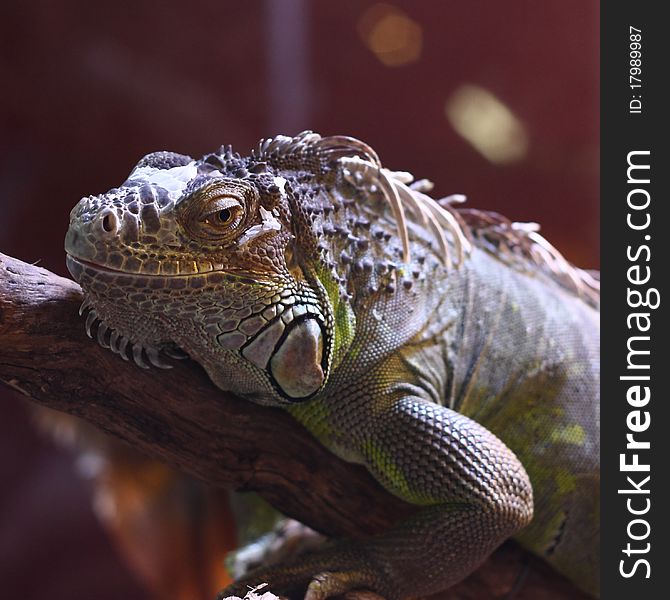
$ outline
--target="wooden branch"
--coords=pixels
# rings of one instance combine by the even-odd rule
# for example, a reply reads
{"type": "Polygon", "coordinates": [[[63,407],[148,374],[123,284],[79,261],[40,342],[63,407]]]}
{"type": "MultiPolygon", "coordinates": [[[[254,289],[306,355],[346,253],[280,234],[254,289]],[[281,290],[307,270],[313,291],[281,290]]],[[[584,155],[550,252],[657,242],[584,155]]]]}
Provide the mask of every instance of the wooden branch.
{"type": "MultiPolygon", "coordinates": [[[[264,408],[235,398],[216,389],[199,366],[189,361],[178,362],[172,370],[143,370],[89,340],[77,312],[82,299],[81,289],[73,282],[0,253],[0,381],[42,405],[80,417],[146,453],[167,462],[214,485],[259,492],[278,509],[329,535],[360,536],[380,531],[415,509],[384,491],[362,467],[340,461],[312,438],[301,426],[281,410],[264,408]]],[[[511,588],[523,562],[530,561],[532,573],[517,600],[527,598],[561,600],[584,598],[569,583],[514,545],[508,545],[492,557],[485,567],[442,598],[494,598],[511,588]]]]}

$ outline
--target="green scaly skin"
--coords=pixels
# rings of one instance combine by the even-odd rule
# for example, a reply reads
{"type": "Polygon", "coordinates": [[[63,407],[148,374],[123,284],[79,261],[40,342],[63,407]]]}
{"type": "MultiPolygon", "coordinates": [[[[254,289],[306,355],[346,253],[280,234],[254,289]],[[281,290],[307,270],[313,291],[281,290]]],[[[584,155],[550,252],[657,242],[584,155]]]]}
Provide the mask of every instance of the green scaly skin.
{"type": "Polygon", "coordinates": [[[386,489],[421,508],[414,517],[363,543],[338,542],[298,561],[249,576],[221,594],[244,593],[248,586],[267,581],[275,593],[299,591],[314,600],[356,589],[370,589],[390,599],[425,595],[448,588],[476,569],[499,544],[512,535],[588,591],[598,595],[599,364],[597,296],[593,279],[568,264],[538,236],[493,214],[439,206],[416,189],[409,191],[407,176],[382,170],[374,151],[358,140],[304,133],[294,138],[279,137],[265,141],[247,158],[224,148],[199,160],[168,152],[145,156],[121,187],[83,200],[73,209],[66,244],[69,270],[87,293],[88,324],[102,344],[142,365],[164,366],[162,355],[182,352],[201,363],[217,386],[260,404],[284,407],[334,453],[346,460],[363,464],[386,489]]]}

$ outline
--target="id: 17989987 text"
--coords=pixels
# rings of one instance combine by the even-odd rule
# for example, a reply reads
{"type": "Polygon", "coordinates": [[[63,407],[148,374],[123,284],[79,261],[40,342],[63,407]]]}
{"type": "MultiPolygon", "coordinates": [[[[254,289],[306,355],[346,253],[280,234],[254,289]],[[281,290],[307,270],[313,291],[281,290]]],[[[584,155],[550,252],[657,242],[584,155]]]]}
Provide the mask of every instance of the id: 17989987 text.
{"type": "Polygon", "coordinates": [[[642,114],[642,96],[641,92],[642,84],[642,30],[629,25],[629,86],[633,92],[632,97],[629,103],[629,114],[642,114]]]}

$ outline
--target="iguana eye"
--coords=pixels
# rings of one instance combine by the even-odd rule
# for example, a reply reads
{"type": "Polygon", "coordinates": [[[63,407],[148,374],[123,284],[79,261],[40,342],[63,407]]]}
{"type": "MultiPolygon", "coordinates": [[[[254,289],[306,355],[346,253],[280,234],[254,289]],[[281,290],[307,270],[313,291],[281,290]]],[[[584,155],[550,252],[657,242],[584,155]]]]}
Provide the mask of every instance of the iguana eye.
{"type": "Polygon", "coordinates": [[[217,245],[225,245],[235,240],[248,225],[257,213],[258,207],[258,191],[248,183],[237,180],[219,179],[196,190],[182,201],[178,207],[178,219],[188,235],[204,243],[211,243],[217,245]]]}
{"type": "Polygon", "coordinates": [[[191,228],[196,235],[218,241],[223,238],[228,239],[236,230],[243,220],[244,214],[244,209],[239,199],[231,196],[219,196],[211,199],[205,203],[202,207],[196,220],[192,223],[191,228]]]}
{"type": "Polygon", "coordinates": [[[237,225],[241,220],[243,212],[243,208],[239,200],[233,197],[218,197],[211,200],[206,204],[201,213],[200,220],[213,228],[222,229],[228,229],[237,225]]]}
{"type": "Polygon", "coordinates": [[[217,224],[228,225],[232,220],[233,215],[230,209],[224,209],[216,213],[216,218],[217,224]]]}

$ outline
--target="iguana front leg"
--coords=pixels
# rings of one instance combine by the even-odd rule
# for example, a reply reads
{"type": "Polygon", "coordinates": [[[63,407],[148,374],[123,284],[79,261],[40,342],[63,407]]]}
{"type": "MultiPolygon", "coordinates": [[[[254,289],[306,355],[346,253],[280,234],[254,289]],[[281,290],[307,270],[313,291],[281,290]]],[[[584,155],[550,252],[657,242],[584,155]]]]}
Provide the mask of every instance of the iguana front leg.
{"type": "MultiPolygon", "coordinates": [[[[222,592],[221,597],[235,593],[243,595],[249,587],[266,581],[275,593],[307,589],[307,600],[317,600],[356,589],[369,589],[391,599],[426,595],[448,588],[476,569],[499,544],[526,525],[532,517],[532,488],[524,468],[510,449],[485,428],[468,418],[447,408],[418,398],[404,396],[358,420],[348,438],[371,472],[390,492],[424,507],[414,516],[382,534],[363,542],[342,542],[290,564],[255,573],[222,592]]],[[[331,424],[339,419],[330,412],[331,424]]],[[[314,425],[306,414],[306,425],[314,425]]]]}

